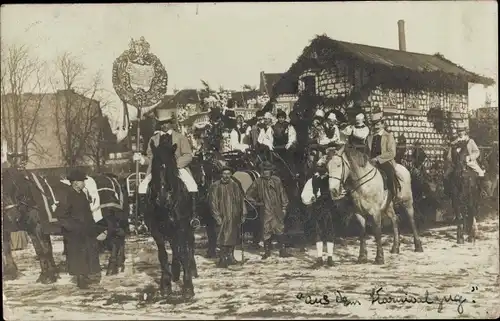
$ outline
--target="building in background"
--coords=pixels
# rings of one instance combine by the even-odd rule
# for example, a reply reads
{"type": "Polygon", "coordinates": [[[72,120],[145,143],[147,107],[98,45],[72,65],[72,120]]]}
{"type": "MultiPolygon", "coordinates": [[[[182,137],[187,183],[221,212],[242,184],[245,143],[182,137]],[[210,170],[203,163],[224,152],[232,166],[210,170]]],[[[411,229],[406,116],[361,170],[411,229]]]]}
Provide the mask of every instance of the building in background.
{"type": "Polygon", "coordinates": [[[316,37],[297,60],[274,86],[273,97],[277,97],[284,89],[294,87],[289,84],[297,83],[297,92],[316,97],[328,109],[335,109],[350,118],[359,111],[363,111],[369,123],[374,110],[382,110],[389,130],[393,132],[396,138],[404,133],[408,146],[419,140],[430,159],[443,159],[443,147],[452,134],[450,127],[458,120],[466,120],[468,116],[468,83],[476,83],[488,86],[494,84],[493,80],[470,72],[443,57],[439,54],[432,55],[407,52],[404,31],[404,21],[398,21],[400,46],[398,50],[377,47],[334,40],[324,35],[316,37]],[[441,128],[443,122],[449,122],[441,128]]]}
{"type": "Polygon", "coordinates": [[[21,95],[8,94],[1,96],[2,108],[2,140],[5,140],[9,148],[9,152],[26,154],[28,161],[26,168],[31,169],[51,168],[75,165],[94,165],[98,162],[103,163],[105,159],[102,143],[102,115],[99,101],[87,97],[72,90],[61,90],[54,93],[25,93],[21,95]]]}
{"type": "Polygon", "coordinates": [[[266,94],[270,97],[276,98],[276,103],[274,104],[274,108],[273,113],[276,113],[276,110],[280,109],[284,111],[289,114],[298,98],[298,82],[290,81],[286,81],[282,80],[284,73],[266,73],[263,71],[261,71],[260,76],[260,84],[259,89],[262,94],[266,94]],[[277,86],[275,85],[280,84],[277,86]]]}

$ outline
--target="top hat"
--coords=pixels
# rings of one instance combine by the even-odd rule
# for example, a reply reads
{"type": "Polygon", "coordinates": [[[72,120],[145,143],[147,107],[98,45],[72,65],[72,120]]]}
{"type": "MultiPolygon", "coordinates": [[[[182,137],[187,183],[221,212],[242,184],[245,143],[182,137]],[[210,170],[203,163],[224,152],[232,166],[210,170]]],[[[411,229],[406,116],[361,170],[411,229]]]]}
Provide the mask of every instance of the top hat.
{"type": "Polygon", "coordinates": [[[175,118],[175,115],[173,111],[172,110],[162,109],[156,108],[154,114],[155,112],[155,118],[158,123],[162,123],[173,122],[175,118]]]}
{"type": "Polygon", "coordinates": [[[75,169],[71,170],[67,177],[67,178],[70,182],[73,181],[85,181],[86,177],[85,173],[78,169],[75,169]]]}

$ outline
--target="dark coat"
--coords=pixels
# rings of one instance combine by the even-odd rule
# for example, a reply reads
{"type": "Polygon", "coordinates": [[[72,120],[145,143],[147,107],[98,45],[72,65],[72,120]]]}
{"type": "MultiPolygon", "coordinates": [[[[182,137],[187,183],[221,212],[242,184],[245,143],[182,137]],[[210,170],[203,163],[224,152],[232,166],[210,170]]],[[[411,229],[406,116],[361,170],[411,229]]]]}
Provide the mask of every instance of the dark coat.
{"type": "Polygon", "coordinates": [[[287,208],[289,201],[280,178],[273,175],[268,179],[261,177],[257,178],[248,189],[246,195],[248,200],[252,205],[262,207],[262,211],[260,212],[263,218],[263,230],[264,240],[268,240],[273,235],[280,235],[284,234],[284,221],[287,208]]]}
{"type": "Polygon", "coordinates": [[[55,215],[58,219],[58,224],[62,229],[62,233],[67,242],[67,261],[68,273],[71,275],[88,275],[100,273],[100,268],[96,225],[94,221],[87,196],[84,192],[78,192],[71,187],[68,187],[59,199],[60,204],[56,210],[55,215]]]}
{"type": "Polygon", "coordinates": [[[224,246],[234,246],[238,244],[240,236],[240,227],[242,223],[242,218],[246,210],[243,191],[239,185],[235,181],[231,180],[226,184],[219,180],[211,186],[209,194],[209,202],[211,210],[218,227],[218,231],[217,244],[224,246]]]}

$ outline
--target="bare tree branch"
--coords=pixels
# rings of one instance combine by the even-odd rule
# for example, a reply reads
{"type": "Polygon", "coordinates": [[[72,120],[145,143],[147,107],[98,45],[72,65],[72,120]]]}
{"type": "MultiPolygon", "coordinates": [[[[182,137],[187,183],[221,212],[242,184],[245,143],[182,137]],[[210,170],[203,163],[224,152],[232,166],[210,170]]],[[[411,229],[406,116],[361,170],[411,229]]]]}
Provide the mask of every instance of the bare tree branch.
{"type": "Polygon", "coordinates": [[[94,75],[89,83],[86,84],[82,82],[86,75],[86,70],[82,64],[75,58],[68,53],[64,53],[56,61],[57,78],[54,78],[51,82],[55,90],[60,89],[57,93],[57,101],[55,110],[56,126],[56,131],[61,152],[66,166],[75,166],[85,162],[86,158],[92,160],[98,169],[104,161],[101,134],[102,128],[100,123],[101,111],[101,107],[97,99],[99,95],[102,91],[101,87],[102,81],[102,76],[100,72],[94,75]]]}
{"type": "Polygon", "coordinates": [[[38,143],[36,139],[41,126],[40,125],[41,119],[40,115],[43,105],[43,101],[46,94],[46,80],[42,77],[45,73],[47,64],[33,57],[28,47],[21,45],[14,45],[6,46],[2,43],[1,62],[1,88],[0,86],[2,101],[1,107],[2,113],[2,138],[6,140],[10,150],[15,153],[22,153],[29,155],[38,143]]]}

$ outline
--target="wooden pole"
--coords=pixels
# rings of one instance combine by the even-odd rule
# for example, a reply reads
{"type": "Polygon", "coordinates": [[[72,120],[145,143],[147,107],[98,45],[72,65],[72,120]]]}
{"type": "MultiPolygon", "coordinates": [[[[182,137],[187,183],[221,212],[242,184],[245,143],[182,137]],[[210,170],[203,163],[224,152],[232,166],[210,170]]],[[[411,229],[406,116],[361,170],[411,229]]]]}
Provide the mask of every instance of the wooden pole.
{"type": "MultiPolygon", "coordinates": [[[[140,175],[139,177],[140,162],[138,159],[136,162],[136,187],[135,185],[136,201],[135,215],[135,219],[134,217],[136,231],[138,231],[139,206],[139,193],[140,175]]],[[[138,114],[136,134],[136,145],[135,152],[137,153],[141,152],[140,145],[140,121],[142,117],[142,110],[139,106],[138,109],[138,114]]]]}

